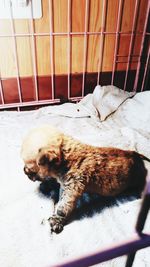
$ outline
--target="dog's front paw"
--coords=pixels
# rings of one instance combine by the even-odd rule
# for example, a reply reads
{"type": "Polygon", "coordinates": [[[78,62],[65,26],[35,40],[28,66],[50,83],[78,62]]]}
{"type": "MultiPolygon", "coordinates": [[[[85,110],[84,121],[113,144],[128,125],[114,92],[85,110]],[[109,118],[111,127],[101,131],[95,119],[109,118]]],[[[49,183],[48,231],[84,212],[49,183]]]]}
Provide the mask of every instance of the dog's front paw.
{"type": "Polygon", "coordinates": [[[62,217],[55,215],[53,215],[53,216],[49,218],[50,225],[51,227],[51,231],[57,233],[57,234],[61,232],[63,229],[64,223],[64,219],[62,217]]]}

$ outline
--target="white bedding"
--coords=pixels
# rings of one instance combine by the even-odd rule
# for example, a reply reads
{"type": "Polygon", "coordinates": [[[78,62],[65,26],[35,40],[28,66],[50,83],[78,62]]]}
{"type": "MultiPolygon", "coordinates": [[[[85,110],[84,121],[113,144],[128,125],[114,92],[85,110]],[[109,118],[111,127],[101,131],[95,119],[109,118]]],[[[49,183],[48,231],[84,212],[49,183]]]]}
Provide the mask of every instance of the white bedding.
{"type": "MultiPolygon", "coordinates": [[[[114,88],[107,87],[103,88],[103,94],[98,94],[102,87],[97,87],[92,95],[87,95],[79,104],[71,104],[69,103],[58,106],[49,106],[35,111],[17,112],[10,111],[4,112],[0,112],[0,146],[1,150],[0,157],[0,266],[7,267],[37,267],[52,266],[52,264],[63,261],[72,257],[79,256],[84,253],[91,253],[96,249],[100,249],[104,246],[126,239],[134,232],[134,227],[142,199],[136,199],[133,195],[126,198],[117,198],[111,201],[99,200],[99,210],[88,217],[88,212],[81,212],[80,220],[78,217],[64,227],[63,232],[58,235],[50,233],[48,219],[52,213],[54,208],[53,201],[49,198],[38,192],[39,183],[31,183],[23,173],[23,163],[20,157],[20,149],[23,137],[30,129],[43,123],[49,123],[57,127],[66,133],[70,134],[84,142],[99,146],[113,146],[125,149],[135,150],[150,158],[150,92],[139,93],[131,98],[131,94],[124,96],[118,92],[117,98],[120,97],[121,101],[116,101],[113,94],[114,88]],[[112,111],[109,99],[115,104],[112,111]],[[101,118],[101,114],[104,114],[104,122],[101,118]]],[[[150,266],[150,249],[147,248],[138,252],[133,267],[146,267],[150,266]]],[[[122,267],[127,257],[123,256],[97,266],[113,267],[122,267]]],[[[150,230],[150,215],[145,226],[145,231],[150,230]]],[[[88,204],[89,199],[87,195],[84,199],[88,204]]],[[[147,169],[150,169],[148,163],[146,162],[147,169]]]]}

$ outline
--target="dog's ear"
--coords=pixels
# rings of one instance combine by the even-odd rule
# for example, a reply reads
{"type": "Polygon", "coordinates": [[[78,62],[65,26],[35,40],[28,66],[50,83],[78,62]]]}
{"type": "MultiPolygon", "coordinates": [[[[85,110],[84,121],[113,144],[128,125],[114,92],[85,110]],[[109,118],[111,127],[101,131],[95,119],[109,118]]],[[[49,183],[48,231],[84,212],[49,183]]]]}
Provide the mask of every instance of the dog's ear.
{"type": "Polygon", "coordinates": [[[60,147],[52,146],[50,148],[48,147],[49,148],[46,147],[39,149],[39,151],[37,159],[37,164],[38,166],[43,165],[41,166],[46,165],[52,163],[52,164],[55,163],[57,165],[59,165],[61,161],[61,151],[60,147]]]}
{"type": "Polygon", "coordinates": [[[38,166],[42,165],[43,166],[49,163],[49,160],[46,154],[45,156],[43,153],[43,155],[40,153],[37,159],[37,164],[38,166]]]}

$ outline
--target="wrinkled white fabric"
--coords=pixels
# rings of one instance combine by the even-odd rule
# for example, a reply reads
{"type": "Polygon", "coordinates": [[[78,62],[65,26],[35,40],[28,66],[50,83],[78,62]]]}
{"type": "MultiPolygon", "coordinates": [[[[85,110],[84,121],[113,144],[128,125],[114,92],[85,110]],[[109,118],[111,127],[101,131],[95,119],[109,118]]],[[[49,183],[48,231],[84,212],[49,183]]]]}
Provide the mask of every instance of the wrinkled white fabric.
{"type": "MultiPolygon", "coordinates": [[[[50,232],[48,221],[49,216],[53,213],[54,207],[53,203],[50,197],[46,197],[38,192],[39,183],[34,183],[29,180],[23,172],[23,163],[20,157],[20,149],[23,137],[30,129],[44,123],[50,123],[66,133],[71,135],[86,143],[98,146],[114,146],[122,148],[135,150],[150,158],[150,92],[139,93],[122,103],[105,121],[101,122],[99,118],[97,110],[93,104],[93,94],[86,96],[79,104],[66,104],[58,106],[49,106],[35,111],[15,112],[11,111],[0,112],[0,146],[1,150],[0,157],[0,266],[7,267],[37,267],[52,266],[52,264],[74,257],[93,252],[93,251],[126,239],[133,234],[137,216],[142,201],[133,197],[113,199],[113,203],[98,199],[96,203],[100,205],[99,210],[88,216],[88,208],[84,213],[82,210],[80,220],[76,218],[64,227],[64,231],[58,235],[52,234],[50,232]]],[[[138,252],[133,267],[143,267],[150,266],[150,249],[146,248],[138,252]]],[[[123,267],[126,257],[124,256],[96,266],[113,267],[123,267]]],[[[145,232],[150,229],[150,215],[146,221],[145,232]]],[[[88,195],[83,197],[86,203],[91,203],[88,195]]],[[[95,211],[95,205],[93,205],[91,210],[95,211]]]]}
{"type": "Polygon", "coordinates": [[[103,86],[97,85],[93,93],[93,104],[96,109],[97,110],[101,121],[103,121],[112,113],[117,110],[120,105],[127,99],[131,97],[136,93],[132,92],[128,92],[120,89],[114,86],[103,86]]]}

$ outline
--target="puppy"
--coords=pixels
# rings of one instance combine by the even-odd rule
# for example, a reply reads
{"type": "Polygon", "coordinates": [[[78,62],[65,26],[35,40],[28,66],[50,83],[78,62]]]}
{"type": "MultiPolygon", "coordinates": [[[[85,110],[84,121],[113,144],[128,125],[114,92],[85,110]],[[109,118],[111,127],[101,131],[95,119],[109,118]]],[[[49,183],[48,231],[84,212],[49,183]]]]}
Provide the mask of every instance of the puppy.
{"type": "Polygon", "coordinates": [[[73,210],[79,197],[85,192],[93,192],[98,193],[103,196],[116,196],[128,188],[134,187],[138,190],[143,190],[145,184],[145,180],[147,172],[142,161],[142,156],[135,152],[131,151],[126,151],[116,148],[100,147],[96,147],[84,144],[48,125],[42,125],[44,126],[31,130],[22,143],[21,156],[25,164],[24,169],[25,174],[33,181],[44,181],[51,178],[56,179],[62,188],[63,192],[54,215],[50,219],[51,230],[57,233],[62,231],[65,222],[73,210]]]}

